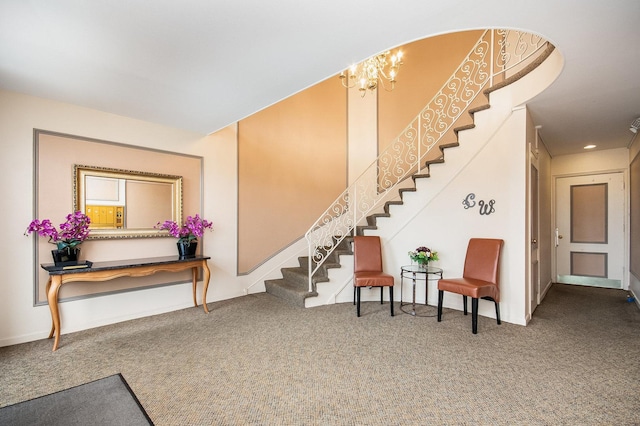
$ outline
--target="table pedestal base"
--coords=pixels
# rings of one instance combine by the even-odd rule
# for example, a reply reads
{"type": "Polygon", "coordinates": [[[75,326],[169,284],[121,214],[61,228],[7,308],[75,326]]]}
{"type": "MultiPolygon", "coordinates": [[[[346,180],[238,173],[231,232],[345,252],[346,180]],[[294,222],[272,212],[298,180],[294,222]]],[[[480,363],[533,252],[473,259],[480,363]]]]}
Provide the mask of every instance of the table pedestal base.
{"type": "Polygon", "coordinates": [[[425,308],[433,308],[437,310],[437,307],[428,305],[428,281],[435,279],[442,279],[443,275],[443,269],[429,266],[425,267],[417,265],[401,266],[401,283],[400,288],[401,292],[400,301],[400,310],[404,313],[414,316],[425,317],[437,317],[437,312],[430,314],[416,312],[416,287],[417,281],[425,281],[425,308]],[[402,295],[405,277],[412,280],[412,303],[404,303],[402,295]],[[411,312],[402,308],[406,306],[411,306],[411,312]],[[430,279],[428,275],[434,275],[435,277],[430,279]]]}

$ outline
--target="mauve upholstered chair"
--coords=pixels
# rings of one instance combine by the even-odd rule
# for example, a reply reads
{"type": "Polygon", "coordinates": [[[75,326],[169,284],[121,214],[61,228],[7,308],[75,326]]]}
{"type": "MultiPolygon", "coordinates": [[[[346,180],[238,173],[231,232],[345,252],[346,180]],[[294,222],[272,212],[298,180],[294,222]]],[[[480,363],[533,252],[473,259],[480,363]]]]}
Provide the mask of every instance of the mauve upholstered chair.
{"type": "Polygon", "coordinates": [[[354,236],[354,278],[355,302],[357,306],[357,316],[360,317],[360,291],[362,287],[380,287],[381,291],[381,305],[383,302],[383,297],[382,293],[384,287],[389,287],[389,295],[391,316],[394,316],[393,293],[394,277],[383,272],[382,261],[381,243],[379,236],[354,236]]]}
{"type": "Polygon", "coordinates": [[[463,299],[464,315],[467,315],[467,297],[472,297],[472,333],[477,335],[478,299],[492,300],[495,304],[497,324],[501,324],[499,307],[500,291],[499,286],[500,264],[500,256],[504,241],[500,239],[487,239],[473,238],[469,240],[462,278],[447,278],[438,280],[438,300],[437,321],[441,323],[443,298],[445,291],[462,295],[463,299]]]}

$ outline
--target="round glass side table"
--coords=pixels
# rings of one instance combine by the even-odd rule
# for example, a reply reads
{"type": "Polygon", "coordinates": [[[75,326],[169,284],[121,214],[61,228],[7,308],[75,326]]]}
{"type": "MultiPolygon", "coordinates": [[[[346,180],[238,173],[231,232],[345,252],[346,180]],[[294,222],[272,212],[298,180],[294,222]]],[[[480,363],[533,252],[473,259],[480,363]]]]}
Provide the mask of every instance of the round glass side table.
{"type": "Polygon", "coordinates": [[[436,316],[436,313],[428,315],[424,314],[420,315],[416,313],[416,285],[418,281],[424,281],[425,285],[425,306],[428,306],[428,281],[443,278],[443,269],[441,268],[431,266],[411,265],[401,266],[401,282],[400,309],[402,312],[416,316],[436,316]],[[405,278],[412,280],[412,294],[411,311],[407,311],[402,307],[410,305],[408,303],[404,303],[402,294],[405,278]]]}

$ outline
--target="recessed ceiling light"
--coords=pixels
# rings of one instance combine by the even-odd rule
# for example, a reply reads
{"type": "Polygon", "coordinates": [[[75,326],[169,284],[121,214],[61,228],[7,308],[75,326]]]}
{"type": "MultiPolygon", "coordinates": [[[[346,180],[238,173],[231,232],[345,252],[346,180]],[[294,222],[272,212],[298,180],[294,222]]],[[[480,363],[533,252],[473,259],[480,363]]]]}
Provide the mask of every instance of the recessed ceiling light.
{"type": "Polygon", "coordinates": [[[583,147],[585,148],[583,149],[592,149],[596,147],[596,145],[588,145],[583,147]]]}

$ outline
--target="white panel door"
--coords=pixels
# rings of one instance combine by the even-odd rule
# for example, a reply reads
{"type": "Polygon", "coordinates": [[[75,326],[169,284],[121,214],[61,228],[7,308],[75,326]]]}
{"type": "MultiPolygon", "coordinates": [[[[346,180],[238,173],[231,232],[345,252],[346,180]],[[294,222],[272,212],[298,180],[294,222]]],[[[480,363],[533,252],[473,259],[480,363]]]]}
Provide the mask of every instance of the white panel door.
{"type": "Polygon", "coordinates": [[[624,278],[624,181],[622,172],[594,175],[560,178],[556,182],[556,248],[557,282],[604,287],[621,288],[624,278]],[[596,194],[591,199],[586,194],[596,194]]]}

